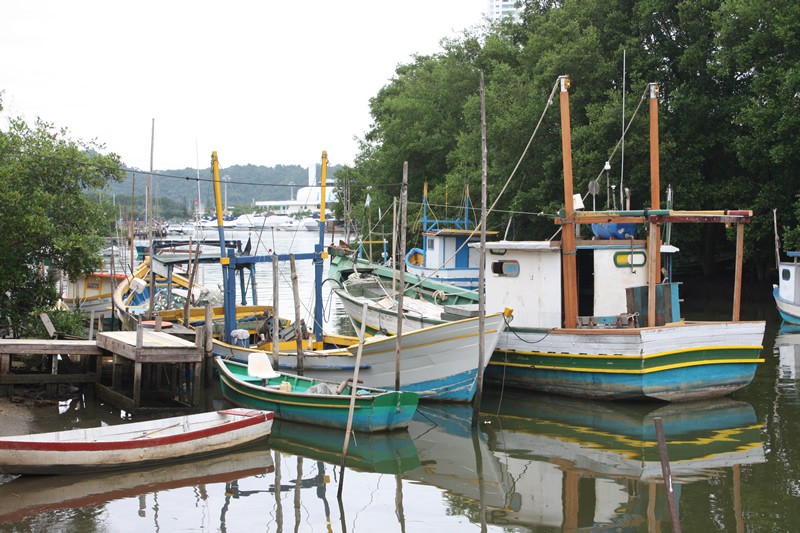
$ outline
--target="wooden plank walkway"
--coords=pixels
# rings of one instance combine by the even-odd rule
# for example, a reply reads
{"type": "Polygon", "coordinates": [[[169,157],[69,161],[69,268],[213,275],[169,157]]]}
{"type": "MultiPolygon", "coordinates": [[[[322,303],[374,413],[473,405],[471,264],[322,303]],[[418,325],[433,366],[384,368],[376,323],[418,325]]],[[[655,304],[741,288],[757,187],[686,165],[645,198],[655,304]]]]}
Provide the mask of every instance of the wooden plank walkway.
{"type": "MultiPolygon", "coordinates": [[[[171,365],[177,375],[182,365],[187,365],[191,400],[191,407],[199,407],[202,388],[202,366],[205,355],[203,334],[196,337],[201,340],[200,345],[162,331],[141,327],[136,331],[98,332],[96,340],[32,339],[0,339],[0,390],[13,384],[46,384],[50,386],[59,383],[94,383],[101,396],[126,410],[134,412],[142,408],[143,364],[148,369],[153,366],[156,372],[144,372],[145,377],[163,375],[159,368],[162,364],[171,365]],[[95,370],[74,374],[59,374],[58,369],[59,356],[94,356],[96,364],[100,356],[113,356],[112,382],[110,388],[100,382],[99,364],[92,365],[95,370]],[[11,372],[11,358],[20,355],[44,355],[50,357],[51,372],[20,374],[11,372]],[[133,362],[133,376],[132,391],[128,387],[128,395],[123,390],[123,372],[129,372],[133,362]]],[[[145,391],[146,396],[150,397],[150,391],[145,391]]]]}
{"type": "Polygon", "coordinates": [[[194,343],[169,334],[144,328],[141,328],[137,331],[98,332],[96,343],[98,347],[131,360],[137,363],[192,363],[202,361],[203,351],[194,343]]]}

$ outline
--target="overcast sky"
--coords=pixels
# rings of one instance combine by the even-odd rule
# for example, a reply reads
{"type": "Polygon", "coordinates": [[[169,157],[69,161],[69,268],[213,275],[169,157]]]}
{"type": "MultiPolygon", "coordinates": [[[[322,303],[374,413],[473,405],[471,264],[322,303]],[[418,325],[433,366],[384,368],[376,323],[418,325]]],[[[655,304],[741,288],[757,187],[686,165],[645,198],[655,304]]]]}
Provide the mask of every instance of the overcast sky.
{"type": "Polygon", "coordinates": [[[0,10],[0,91],[4,91],[0,128],[6,129],[8,116],[21,116],[31,123],[38,117],[69,130],[71,138],[97,139],[131,167],[150,168],[151,126],[155,119],[154,169],[171,169],[209,165],[211,150],[217,150],[221,166],[296,164],[306,166],[319,161],[321,150],[328,150],[330,164],[351,164],[358,147],[353,137],[361,137],[370,127],[368,100],[392,78],[397,64],[410,62],[413,54],[431,54],[440,50],[439,41],[481,23],[487,0],[381,0],[231,1],[226,2],[159,0],[116,1],[6,0],[0,10]]]}

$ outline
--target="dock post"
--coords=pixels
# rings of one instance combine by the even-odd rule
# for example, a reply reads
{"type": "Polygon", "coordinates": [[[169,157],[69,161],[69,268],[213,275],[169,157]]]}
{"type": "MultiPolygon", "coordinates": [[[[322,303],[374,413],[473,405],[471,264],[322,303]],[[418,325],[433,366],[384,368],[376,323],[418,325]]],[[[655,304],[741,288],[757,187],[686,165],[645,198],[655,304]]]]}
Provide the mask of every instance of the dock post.
{"type": "Polygon", "coordinates": [[[205,307],[205,324],[201,338],[206,356],[207,364],[206,377],[207,375],[207,383],[210,384],[213,378],[213,329],[212,308],[210,303],[207,303],[205,307]]]}
{"type": "Polygon", "coordinates": [[[136,354],[134,362],[133,396],[133,408],[136,409],[140,407],[141,403],[141,391],[142,369],[142,364],[138,360],[139,353],[143,345],[144,328],[142,324],[137,324],[136,337],[136,354]]]}
{"type": "Polygon", "coordinates": [[[134,364],[133,397],[133,406],[135,410],[141,406],[141,392],[142,370],[142,363],[136,361],[134,364]]]}
{"type": "MultiPolygon", "coordinates": [[[[51,364],[51,375],[58,375],[58,362],[59,354],[54,354],[49,356],[51,364]]],[[[58,389],[58,385],[54,383],[50,383],[45,386],[48,394],[52,395],[56,394],[58,389]]]]}
{"type": "Polygon", "coordinates": [[[191,378],[192,386],[192,407],[196,408],[200,406],[203,378],[202,370],[203,366],[202,362],[198,362],[194,363],[189,363],[192,374],[191,378]]]}
{"type": "MultiPolygon", "coordinates": [[[[11,354],[0,354],[0,376],[2,376],[10,374],[11,360],[11,354]]],[[[7,385],[0,385],[0,395],[7,396],[10,390],[11,390],[11,386],[7,385]]]]}

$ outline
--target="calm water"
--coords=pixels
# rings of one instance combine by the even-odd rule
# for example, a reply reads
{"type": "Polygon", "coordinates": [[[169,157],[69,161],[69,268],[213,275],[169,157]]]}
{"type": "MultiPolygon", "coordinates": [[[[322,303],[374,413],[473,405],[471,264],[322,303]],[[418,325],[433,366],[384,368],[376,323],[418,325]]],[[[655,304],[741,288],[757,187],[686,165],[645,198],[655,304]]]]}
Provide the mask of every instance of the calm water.
{"type": "MultiPolygon", "coordinates": [[[[8,479],[0,476],[0,531],[303,531],[479,531],[483,527],[490,531],[672,531],[652,418],[663,418],[683,531],[799,531],[800,459],[798,419],[800,408],[800,332],[778,331],[777,314],[768,302],[745,305],[743,316],[769,320],[763,355],[765,359],[750,387],[722,400],[690,404],[589,402],[506,390],[486,391],[477,432],[470,430],[471,407],[427,405],[417,414],[409,430],[386,435],[358,435],[351,441],[346,470],[340,470],[342,432],[276,422],[269,442],[223,457],[144,470],[102,475],[8,479]],[[336,498],[341,483],[342,499],[336,498]]],[[[123,422],[126,414],[88,399],[79,398],[50,407],[34,408],[33,432],[123,422]]],[[[264,303],[271,300],[271,270],[267,264],[258,280],[264,303]]],[[[336,328],[346,323],[333,300],[327,303],[329,324],[336,328]]],[[[215,387],[210,387],[205,399],[208,410],[226,405],[215,387]]],[[[304,301],[309,302],[311,265],[301,275],[304,301]]],[[[718,319],[712,301],[691,312],[718,319]]],[[[290,289],[281,293],[282,309],[293,311],[290,289]]],[[[295,245],[311,244],[316,237],[306,234],[295,245]]],[[[275,233],[277,250],[283,252],[281,240],[291,237],[275,233]]],[[[215,280],[213,272],[206,272],[205,284],[215,280]]]]}

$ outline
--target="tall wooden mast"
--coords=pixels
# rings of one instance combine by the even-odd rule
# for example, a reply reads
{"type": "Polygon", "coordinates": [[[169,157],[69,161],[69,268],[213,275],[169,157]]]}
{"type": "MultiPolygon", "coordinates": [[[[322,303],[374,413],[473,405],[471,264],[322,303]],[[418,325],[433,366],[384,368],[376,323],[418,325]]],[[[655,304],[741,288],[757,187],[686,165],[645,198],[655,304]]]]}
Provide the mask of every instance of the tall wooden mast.
{"type": "MultiPolygon", "coordinates": [[[[660,228],[657,217],[649,216],[648,248],[648,326],[656,326],[656,287],[659,283],[661,270],[661,249],[660,228]]],[[[658,83],[650,83],[649,109],[650,113],[650,161],[651,183],[651,209],[660,210],[660,181],[659,158],[658,87],[658,83]]]]}
{"type": "Polygon", "coordinates": [[[566,328],[573,328],[577,326],[578,305],[575,230],[575,218],[573,196],[573,186],[569,97],[568,89],[570,85],[569,76],[560,76],[560,100],[562,143],[562,149],[565,213],[562,225],[562,254],[563,276],[564,318],[566,328]]]}

